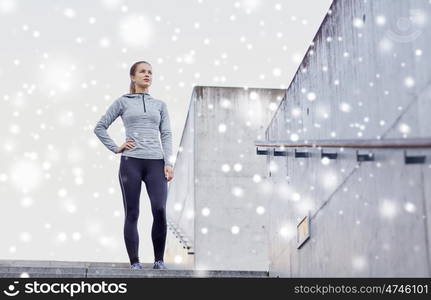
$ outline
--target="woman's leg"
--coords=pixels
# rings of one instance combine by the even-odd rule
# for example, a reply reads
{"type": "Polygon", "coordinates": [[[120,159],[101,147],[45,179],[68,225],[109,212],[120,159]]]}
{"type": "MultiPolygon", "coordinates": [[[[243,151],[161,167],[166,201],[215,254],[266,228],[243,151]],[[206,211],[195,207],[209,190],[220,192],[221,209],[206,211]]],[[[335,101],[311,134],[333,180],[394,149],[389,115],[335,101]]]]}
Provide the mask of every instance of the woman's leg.
{"type": "Polygon", "coordinates": [[[141,188],[141,167],[142,165],[138,159],[130,157],[122,156],[121,159],[119,171],[119,179],[122,192],[124,209],[125,209],[124,238],[131,265],[132,263],[139,262],[139,258],[138,254],[139,250],[139,238],[137,226],[139,214],[139,203],[141,188]]]}
{"type": "Polygon", "coordinates": [[[167,190],[167,180],[164,175],[164,159],[146,159],[146,165],[143,179],[150,199],[153,218],[152,233],[152,237],[155,259],[155,261],[159,260],[163,260],[167,230],[166,212],[167,190]]]}

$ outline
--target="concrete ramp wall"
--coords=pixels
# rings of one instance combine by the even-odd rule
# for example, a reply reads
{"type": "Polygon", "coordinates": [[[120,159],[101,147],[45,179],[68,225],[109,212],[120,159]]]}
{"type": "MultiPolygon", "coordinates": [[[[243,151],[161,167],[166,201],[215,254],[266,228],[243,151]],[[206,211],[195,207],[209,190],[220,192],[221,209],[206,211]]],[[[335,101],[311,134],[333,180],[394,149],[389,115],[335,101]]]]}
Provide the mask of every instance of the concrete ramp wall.
{"type": "Polygon", "coordinates": [[[193,250],[195,268],[200,269],[227,270],[268,270],[268,235],[266,206],[268,198],[262,192],[259,184],[265,172],[266,157],[257,158],[254,143],[255,139],[263,139],[267,127],[284,94],[285,90],[275,89],[212,87],[195,87],[192,97],[189,111],[174,171],[176,176],[169,188],[168,203],[168,216],[173,228],[180,231],[185,243],[193,250]]]}
{"type": "Polygon", "coordinates": [[[295,157],[293,148],[289,148],[287,156],[268,155],[268,178],[273,190],[269,207],[270,233],[270,275],[299,277],[304,276],[329,277],[333,276],[372,277],[431,276],[430,254],[431,200],[431,149],[412,149],[407,145],[417,138],[429,139],[431,135],[431,18],[431,6],[428,0],[374,0],[370,1],[340,0],[334,2],[287,91],[286,97],[275,114],[266,133],[266,141],[284,141],[291,144],[319,140],[332,140],[383,141],[394,138],[405,145],[403,149],[316,148],[296,147],[296,151],[310,151],[310,158],[295,157]],[[310,215],[310,238],[301,248],[297,249],[297,224],[306,215],[310,215]],[[409,164],[404,160],[406,156],[426,156],[425,162],[409,164]],[[356,153],[374,153],[374,161],[358,161],[356,153]],[[322,159],[321,150],[338,154],[337,159],[322,159]]]}

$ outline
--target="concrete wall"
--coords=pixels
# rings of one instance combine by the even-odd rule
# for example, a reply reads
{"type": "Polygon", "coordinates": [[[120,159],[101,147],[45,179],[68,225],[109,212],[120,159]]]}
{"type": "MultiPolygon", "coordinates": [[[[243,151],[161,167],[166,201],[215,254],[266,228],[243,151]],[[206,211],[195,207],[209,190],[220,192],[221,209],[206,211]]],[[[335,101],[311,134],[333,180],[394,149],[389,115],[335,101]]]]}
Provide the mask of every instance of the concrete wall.
{"type": "Polygon", "coordinates": [[[200,269],[229,270],[268,270],[268,249],[267,214],[257,207],[265,208],[268,200],[256,184],[265,172],[266,158],[256,157],[254,143],[255,139],[263,139],[267,127],[284,94],[284,90],[272,89],[213,87],[196,87],[193,92],[192,101],[181,144],[182,151],[177,158],[174,170],[176,177],[170,185],[168,199],[168,216],[192,241],[195,259],[195,268],[200,269]]]}
{"type": "MultiPolygon", "coordinates": [[[[276,157],[268,156],[270,170],[265,181],[271,188],[269,210],[270,232],[270,274],[274,276],[352,276],[356,277],[367,276],[431,276],[430,253],[431,179],[430,150],[408,151],[429,155],[425,164],[405,165],[403,150],[374,150],[376,161],[357,163],[354,149],[333,149],[339,154],[338,159],[323,164],[318,149],[312,150],[311,158],[276,157]],[[296,224],[308,213],[311,217],[311,238],[298,250],[296,242],[296,224]]],[[[266,140],[292,141],[314,139],[375,139],[398,138],[430,137],[431,91],[430,81],[431,7],[428,0],[375,0],[371,1],[343,0],[333,2],[329,13],[323,22],[286,93],[286,97],[275,114],[266,133],[266,140]]]]}

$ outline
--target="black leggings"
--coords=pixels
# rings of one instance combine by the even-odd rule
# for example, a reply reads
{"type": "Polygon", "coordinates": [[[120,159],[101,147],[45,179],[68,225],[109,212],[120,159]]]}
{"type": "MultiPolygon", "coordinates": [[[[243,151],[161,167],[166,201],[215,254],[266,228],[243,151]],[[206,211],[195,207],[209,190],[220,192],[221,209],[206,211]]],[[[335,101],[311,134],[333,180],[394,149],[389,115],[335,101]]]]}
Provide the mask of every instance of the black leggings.
{"type": "Polygon", "coordinates": [[[138,252],[139,248],[139,239],[137,225],[139,214],[139,203],[142,181],[144,181],[150,199],[153,218],[152,233],[152,237],[155,260],[163,260],[167,230],[166,217],[167,185],[167,180],[164,175],[164,159],[145,159],[123,156],[121,156],[119,172],[119,179],[123,197],[123,201],[125,212],[124,238],[131,265],[139,260],[138,252]]]}

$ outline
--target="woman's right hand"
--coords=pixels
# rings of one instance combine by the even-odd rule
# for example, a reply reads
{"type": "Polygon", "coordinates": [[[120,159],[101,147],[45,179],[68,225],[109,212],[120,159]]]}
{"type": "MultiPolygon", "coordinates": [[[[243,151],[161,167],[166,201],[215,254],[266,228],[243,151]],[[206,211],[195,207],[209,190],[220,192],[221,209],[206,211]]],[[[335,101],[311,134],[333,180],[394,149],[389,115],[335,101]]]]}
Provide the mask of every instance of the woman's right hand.
{"type": "Polygon", "coordinates": [[[123,152],[125,148],[126,149],[133,149],[135,147],[134,143],[132,139],[127,140],[123,145],[121,145],[117,151],[117,153],[123,152]]]}

